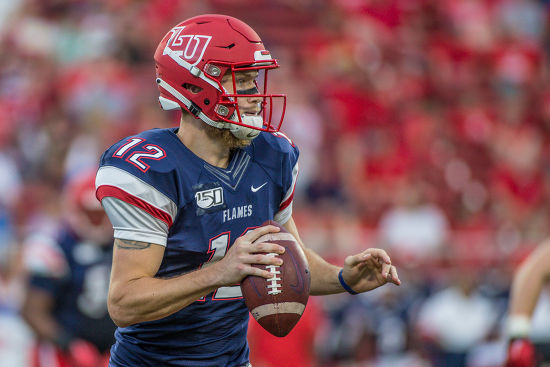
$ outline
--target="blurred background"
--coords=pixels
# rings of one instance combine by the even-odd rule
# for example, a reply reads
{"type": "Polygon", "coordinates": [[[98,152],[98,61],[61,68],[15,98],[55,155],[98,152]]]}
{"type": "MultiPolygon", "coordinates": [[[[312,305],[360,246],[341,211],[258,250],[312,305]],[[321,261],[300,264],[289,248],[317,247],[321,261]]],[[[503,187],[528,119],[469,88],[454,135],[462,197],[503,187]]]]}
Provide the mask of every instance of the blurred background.
{"type": "MultiPolygon", "coordinates": [[[[252,323],[250,333],[253,367],[284,366],[501,366],[507,345],[502,332],[512,272],[537,244],[550,234],[550,1],[527,0],[1,0],[0,13],[0,367],[27,367],[26,355],[34,335],[18,315],[26,292],[28,270],[24,242],[36,231],[53,231],[67,214],[61,199],[65,183],[80,172],[97,166],[100,154],[120,138],[149,128],[177,126],[180,116],[159,110],[154,73],[153,51],[164,34],[182,19],[203,13],[220,13],[234,16],[253,26],[282,67],[270,75],[273,90],[288,94],[287,114],[282,128],[301,148],[301,169],[293,213],[305,243],[334,263],[341,263],[346,255],[372,245],[386,249],[398,265],[403,286],[390,286],[359,296],[312,297],[303,320],[289,337],[273,341],[252,323]]],[[[539,300],[532,337],[542,343],[550,341],[550,299],[545,293],[539,300]]]]}

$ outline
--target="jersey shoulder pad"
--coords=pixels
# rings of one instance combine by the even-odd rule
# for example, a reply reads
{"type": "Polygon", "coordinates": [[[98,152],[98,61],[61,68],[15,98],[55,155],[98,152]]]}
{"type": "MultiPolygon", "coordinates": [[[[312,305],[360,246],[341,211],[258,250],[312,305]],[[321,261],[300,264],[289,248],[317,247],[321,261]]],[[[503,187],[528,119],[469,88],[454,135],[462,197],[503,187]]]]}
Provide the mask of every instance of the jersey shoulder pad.
{"type": "Polygon", "coordinates": [[[166,149],[170,142],[166,133],[165,129],[152,129],[133,136],[127,137],[112,145],[102,156],[100,162],[100,166],[104,166],[108,165],[117,167],[140,176],[150,171],[165,172],[173,170],[175,162],[174,158],[167,153],[166,149]]]}
{"type": "Polygon", "coordinates": [[[298,149],[293,141],[289,136],[282,132],[268,133],[270,132],[262,132],[258,137],[258,138],[253,140],[253,143],[257,143],[259,145],[264,145],[273,150],[278,151],[283,153],[292,151],[298,149]]]}
{"type": "Polygon", "coordinates": [[[281,132],[273,133],[263,132],[255,139],[254,139],[251,145],[252,153],[256,161],[273,162],[280,161],[287,161],[292,165],[297,162],[299,154],[299,149],[288,136],[281,132]]]}
{"type": "Polygon", "coordinates": [[[169,207],[171,212],[178,201],[177,194],[180,190],[178,188],[177,169],[178,161],[175,154],[169,154],[173,139],[165,129],[153,129],[121,140],[108,149],[101,158],[100,165],[96,178],[96,195],[100,200],[106,196],[112,196],[126,201],[142,200],[157,207],[169,207]]]}
{"type": "MultiPolygon", "coordinates": [[[[169,191],[174,189],[171,185],[173,175],[177,169],[178,160],[175,154],[169,154],[171,144],[173,144],[173,138],[167,133],[167,129],[153,129],[123,139],[111,146],[101,157],[99,170],[109,170],[115,172],[122,172],[126,175],[134,176],[137,179],[162,191],[169,191]]],[[[96,186],[102,182],[96,182],[96,186]]]]}

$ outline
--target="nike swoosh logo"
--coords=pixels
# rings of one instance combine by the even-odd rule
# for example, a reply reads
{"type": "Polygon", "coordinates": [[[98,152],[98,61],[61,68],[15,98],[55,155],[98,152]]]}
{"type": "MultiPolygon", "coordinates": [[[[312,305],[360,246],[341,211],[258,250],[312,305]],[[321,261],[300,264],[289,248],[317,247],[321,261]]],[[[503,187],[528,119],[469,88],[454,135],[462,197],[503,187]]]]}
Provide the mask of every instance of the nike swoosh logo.
{"type": "Polygon", "coordinates": [[[261,189],[261,188],[267,184],[267,182],[266,182],[260,186],[256,188],[252,185],[251,186],[251,190],[252,192],[256,192],[261,189]]]}

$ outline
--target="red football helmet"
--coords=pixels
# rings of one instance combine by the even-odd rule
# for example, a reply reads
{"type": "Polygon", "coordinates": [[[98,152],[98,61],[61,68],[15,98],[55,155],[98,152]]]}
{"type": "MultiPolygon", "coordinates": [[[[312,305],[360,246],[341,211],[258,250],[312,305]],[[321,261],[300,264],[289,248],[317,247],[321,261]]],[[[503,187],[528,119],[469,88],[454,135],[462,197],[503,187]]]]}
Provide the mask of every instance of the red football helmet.
{"type": "Polygon", "coordinates": [[[282,94],[267,94],[267,71],[279,67],[277,60],[273,59],[254,30],[242,21],[229,16],[208,14],[194,17],[179,23],[166,34],[158,46],[154,56],[156,64],[157,81],[160,91],[159,101],[163,109],[168,110],[183,108],[213,127],[230,129],[238,138],[250,139],[258,135],[260,131],[276,132],[280,129],[284,116],[286,104],[286,96],[282,94]],[[235,72],[257,70],[262,76],[257,79],[256,89],[252,91],[237,91],[236,86],[235,72]],[[237,101],[244,97],[253,97],[262,99],[261,116],[241,114],[237,101]],[[234,94],[229,94],[221,84],[222,77],[230,72],[232,77],[234,94]],[[273,122],[274,100],[278,102],[280,118],[278,122],[273,122]],[[192,93],[185,86],[192,85],[201,88],[200,92],[192,93]]]}

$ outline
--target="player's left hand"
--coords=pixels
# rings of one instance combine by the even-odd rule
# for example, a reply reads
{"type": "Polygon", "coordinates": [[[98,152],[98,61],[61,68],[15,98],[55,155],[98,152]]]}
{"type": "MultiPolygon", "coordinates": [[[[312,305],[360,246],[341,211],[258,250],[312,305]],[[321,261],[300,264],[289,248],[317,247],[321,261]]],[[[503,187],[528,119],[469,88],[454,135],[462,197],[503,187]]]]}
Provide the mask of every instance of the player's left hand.
{"type": "Polygon", "coordinates": [[[387,283],[392,283],[398,285],[402,284],[398,276],[396,267],[392,265],[390,257],[384,250],[375,248],[370,248],[360,253],[347,257],[344,262],[344,266],[342,275],[344,280],[355,292],[359,293],[369,291],[387,283]]]}

